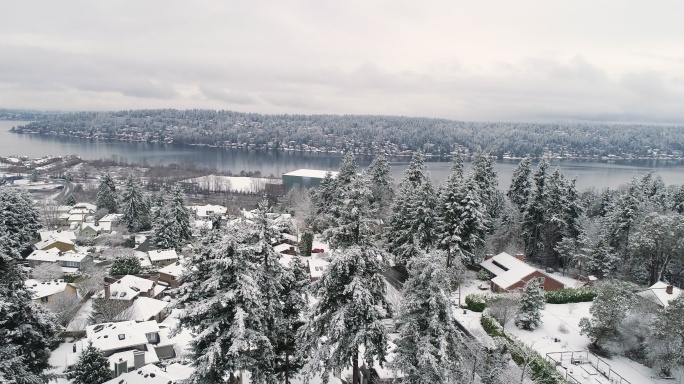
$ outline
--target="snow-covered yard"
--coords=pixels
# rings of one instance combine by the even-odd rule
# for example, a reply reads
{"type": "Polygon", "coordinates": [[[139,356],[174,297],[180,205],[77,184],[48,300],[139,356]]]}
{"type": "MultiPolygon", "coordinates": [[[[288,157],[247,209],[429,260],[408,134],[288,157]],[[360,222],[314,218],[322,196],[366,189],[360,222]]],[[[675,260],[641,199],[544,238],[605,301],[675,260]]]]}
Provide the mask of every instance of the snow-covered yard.
{"type": "MultiPolygon", "coordinates": [[[[586,351],[590,340],[584,335],[580,335],[579,321],[583,317],[590,317],[591,302],[571,304],[547,304],[542,313],[543,326],[533,331],[528,331],[517,328],[512,321],[505,326],[506,333],[513,335],[545,357],[547,353],[562,352],[586,351]]],[[[609,359],[601,358],[605,363],[609,364],[611,369],[633,384],[671,383],[672,381],[658,378],[650,368],[622,356],[615,356],[609,359]]],[[[480,324],[481,313],[469,311],[458,310],[454,312],[458,321],[470,331],[478,335],[484,332],[480,324]]],[[[482,291],[477,287],[488,283],[475,280],[463,285],[461,289],[461,303],[465,306],[465,297],[472,293],[490,293],[486,290],[482,291]]],[[[567,368],[574,371],[574,377],[587,383],[602,383],[599,378],[600,375],[591,375],[574,366],[570,366],[567,368]]]]}
{"type": "Polygon", "coordinates": [[[229,191],[233,192],[252,193],[258,192],[264,190],[266,183],[273,182],[273,179],[265,178],[231,176],[230,176],[209,175],[187,180],[189,182],[195,182],[200,188],[215,192],[229,191]]]}

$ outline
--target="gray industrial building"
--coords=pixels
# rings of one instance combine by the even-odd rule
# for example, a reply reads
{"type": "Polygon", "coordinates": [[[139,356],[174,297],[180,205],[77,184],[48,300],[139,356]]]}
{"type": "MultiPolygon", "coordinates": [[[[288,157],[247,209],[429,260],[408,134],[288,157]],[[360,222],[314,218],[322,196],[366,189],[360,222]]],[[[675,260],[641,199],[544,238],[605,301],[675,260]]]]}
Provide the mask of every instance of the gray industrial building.
{"type": "MultiPolygon", "coordinates": [[[[286,191],[300,187],[309,188],[314,187],[320,184],[328,171],[323,170],[305,169],[299,169],[294,171],[283,174],[282,178],[283,184],[283,189],[286,191]]],[[[335,177],[339,172],[331,172],[332,176],[335,177]]]]}

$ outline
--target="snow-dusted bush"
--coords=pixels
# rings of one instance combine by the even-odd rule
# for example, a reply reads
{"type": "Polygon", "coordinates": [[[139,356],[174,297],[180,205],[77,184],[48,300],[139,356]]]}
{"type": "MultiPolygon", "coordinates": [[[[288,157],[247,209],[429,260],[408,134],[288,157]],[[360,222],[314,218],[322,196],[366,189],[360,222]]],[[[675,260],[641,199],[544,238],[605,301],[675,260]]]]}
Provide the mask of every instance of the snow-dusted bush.
{"type": "Polygon", "coordinates": [[[584,287],[582,288],[566,288],[558,290],[545,292],[546,303],[553,304],[579,303],[580,302],[591,302],[596,297],[597,293],[596,289],[593,287],[584,287]]]}
{"type": "Polygon", "coordinates": [[[480,294],[471,294],[466,296],[465,301],[467,308],[474,312],[483,312],[486,307],[487,296],[480,294]]]}

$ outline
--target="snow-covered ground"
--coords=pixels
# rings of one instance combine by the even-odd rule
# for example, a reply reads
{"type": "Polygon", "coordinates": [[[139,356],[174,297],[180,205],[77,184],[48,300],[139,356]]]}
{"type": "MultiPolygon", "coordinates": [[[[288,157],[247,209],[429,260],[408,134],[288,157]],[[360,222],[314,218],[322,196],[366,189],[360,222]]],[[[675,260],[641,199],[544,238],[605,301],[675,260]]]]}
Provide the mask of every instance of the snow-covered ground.
{"type": "Polygon", "coordinates": [[[264,190],[266,183],[273,182],[273,179],[265,178],[230,176],[209,175],[205,176],[186,180],[190,182],[196,182],[200,188],[216,192],[217,191],[248,192],[252,193],[264,190]]]}
{"type": "MultiPolygon", "coordinates": [[[[505,325],[505,332],[515,336],[544,356],[548,353],[560,352],[585,351],[590,342],[586,335],[580,335],[579,321],[583,317],[590,317],[591,302],[571,304],[547,304],[545,309],[542,313],[543,326],[533,331],[520,330],[511,322],[505,325]]],[[[609,359],[602,358],[614,371],[632,384],[663,384],[672,382],[665,379],[659,379],[651,369],[641,364],[621,356],[615,356],[609,359]]],[[[455,315],[458,321],[470,331],[480,335],[484,332],[481,327],[480,322],[481,313],[473,312],[469,310],[456,310],[455,315]]],[[[481,284],[486,285],[486,282],[475,280],[464,284],[461,290],[461,303],[465,306],[465,297],[472,293],[490,293],[477,288],[481,284]]],[[[602,383],[597,377],[585,374],[586,378],[582,376],[582,371],[575,367],[567,367],[576,371],[575,377],[588,383],[602,383]]],[[[572,282],[572,278],[566,282],[562,281],[567,284],[572,282]]]]}

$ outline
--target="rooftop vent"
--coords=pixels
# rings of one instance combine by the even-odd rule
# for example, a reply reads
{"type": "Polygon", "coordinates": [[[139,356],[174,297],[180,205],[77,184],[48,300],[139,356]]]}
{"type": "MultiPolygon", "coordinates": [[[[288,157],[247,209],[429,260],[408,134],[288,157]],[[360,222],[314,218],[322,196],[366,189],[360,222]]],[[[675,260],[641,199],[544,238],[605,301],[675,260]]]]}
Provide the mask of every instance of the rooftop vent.
{"type": "Polygon", "coordinates": [[[125,338],[125,334],[119,334],[118,337],[119,340],[124,340],[125,338]]]}

